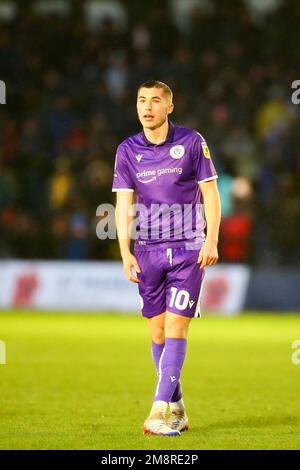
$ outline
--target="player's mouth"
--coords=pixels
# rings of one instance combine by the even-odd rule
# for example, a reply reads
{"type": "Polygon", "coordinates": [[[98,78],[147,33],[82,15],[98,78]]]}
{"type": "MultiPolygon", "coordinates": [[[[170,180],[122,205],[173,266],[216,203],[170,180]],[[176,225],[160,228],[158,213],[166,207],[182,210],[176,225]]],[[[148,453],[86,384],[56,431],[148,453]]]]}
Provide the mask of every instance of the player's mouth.
{"type": "Polygon", "coordinates": [[[154,116],[149,114],[144,115],[143,117],[146,121],[154,119],[154,116]]]}

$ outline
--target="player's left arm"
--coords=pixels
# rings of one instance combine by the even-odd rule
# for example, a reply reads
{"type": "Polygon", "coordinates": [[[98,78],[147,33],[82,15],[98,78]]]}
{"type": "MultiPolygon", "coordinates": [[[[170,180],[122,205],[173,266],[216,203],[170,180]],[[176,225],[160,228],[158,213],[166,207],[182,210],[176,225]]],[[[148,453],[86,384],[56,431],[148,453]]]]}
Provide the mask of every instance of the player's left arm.
{"type": "Polygon", "coordinates": [[[199,184],[203,197],[205,215],[207,224],[207,234],[206,239],[200,251],[197,263],[200,263],[200,268],[202,268],[216,264],[218,260],[218,248],[217,250],[219,230],[221,218],[221,204],[216,179],[203,182],[199,184]]]}

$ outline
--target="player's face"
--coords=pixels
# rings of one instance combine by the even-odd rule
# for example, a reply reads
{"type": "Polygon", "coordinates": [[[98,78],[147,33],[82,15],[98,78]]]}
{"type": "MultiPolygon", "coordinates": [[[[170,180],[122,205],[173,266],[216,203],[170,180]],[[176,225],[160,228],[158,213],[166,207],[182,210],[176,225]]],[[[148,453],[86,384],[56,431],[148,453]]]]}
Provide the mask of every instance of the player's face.
{"type": "Polygon", "coordinates": [[[150,129],[155,129],[161,126],[166,120],[168,116],[173,110],[173,105],[170,101],[169,97],[165,94],[163,89],[159,88],[141,88],[138,93],[137,100],[137,111],[139,119],[143,127],[150,129]]]}

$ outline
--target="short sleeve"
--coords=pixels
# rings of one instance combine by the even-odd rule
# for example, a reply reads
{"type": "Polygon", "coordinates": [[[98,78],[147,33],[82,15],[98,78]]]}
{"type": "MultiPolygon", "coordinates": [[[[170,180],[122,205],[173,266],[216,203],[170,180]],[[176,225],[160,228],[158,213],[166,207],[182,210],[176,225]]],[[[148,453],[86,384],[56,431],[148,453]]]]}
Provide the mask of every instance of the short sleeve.
{"type": "Polygon", "coordinates": [[[193,156],[195,173],[198,184],[199,183],[215,179],[218,177],[216,170],[212,161],[210,151],[206,142],[202,135],[199,133],[197,133],[195,139],[194,147],[194,152],[193,156]]]}
{"type": "Polygon", "coordinates": [[[122,191],[134,191],[134,184],[131,177],[129,172],[128,163],[126,159],[126,155],[124,150],[120,145],[117,150],[115,160],[114,175],[112,189],[113,192],[122,191]]]}

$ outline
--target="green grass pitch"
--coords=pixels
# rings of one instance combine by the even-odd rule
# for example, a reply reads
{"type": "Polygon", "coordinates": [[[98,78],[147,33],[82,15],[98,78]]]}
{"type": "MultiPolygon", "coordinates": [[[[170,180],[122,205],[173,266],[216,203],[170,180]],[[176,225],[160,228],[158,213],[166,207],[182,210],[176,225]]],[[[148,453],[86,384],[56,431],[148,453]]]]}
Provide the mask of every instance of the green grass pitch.
{"type": "Polygon", "coordinates": [[[300,449],[300,365],[293,365],[291,343],[300,337],[300,317],[296,315],[273,315],[245,314],[232,318],[205,316],[201,319],[195,319],[191,324],[187,356],[182,375],[182,382],[191,429],[179,437],[143,436],[142,424],[150,408],[156,378],[150,352],[150,339],[145,319],[132,315],[54,314],[41,314],[29,312],[1,312],[0,317],[0,340],[5,341],[7,352],[7,365],[0,365],[0,449],[191,449],[300,449]]]}

